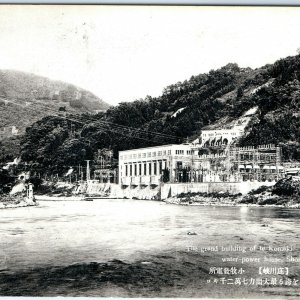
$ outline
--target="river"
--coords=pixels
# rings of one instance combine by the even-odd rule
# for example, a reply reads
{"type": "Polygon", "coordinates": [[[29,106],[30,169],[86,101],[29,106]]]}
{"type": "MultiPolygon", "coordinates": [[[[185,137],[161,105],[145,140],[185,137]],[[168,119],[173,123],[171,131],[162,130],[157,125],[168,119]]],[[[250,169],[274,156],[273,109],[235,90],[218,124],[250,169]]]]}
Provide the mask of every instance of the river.
{"type": "Polygon", "coordinates": [[[300,258],[300,210],[292,209],[257,207],[233,207],[187,206],[168,205],[162,202],[134,200],[112,200],[106,199],[90,201],[40,201],[39,206],[0,210],[0,239],[1,243],[0,256],[0,295],[49,296],[74,296],[177,297],[238,297],[299,299],[300,282],[300,262],[290,262],[289,257],[300,258]],[[253,285],[249,284],[233,285],[227,281],[238,277],[250,279],[259,277],[259,267],[281,267],[288,268],[288,274],[268,276],[285,280],[283,284],[253,285]],[[245,270],[242,275],[232,275],[209,274],[212,267],[219,268],[234,267],[245,270]],[[227,284],[212,281],[226,276],[227,284]],[[264,258],[271,259],[277,258],[277,262],[265,262],[264,258]],[[224,262],[224,258],[232,258],[238,261],[224,262]],[[251,252],[251,247],[257,247],[251,252]],[[254,257],[260,261],[253,261],[254,257]]]}

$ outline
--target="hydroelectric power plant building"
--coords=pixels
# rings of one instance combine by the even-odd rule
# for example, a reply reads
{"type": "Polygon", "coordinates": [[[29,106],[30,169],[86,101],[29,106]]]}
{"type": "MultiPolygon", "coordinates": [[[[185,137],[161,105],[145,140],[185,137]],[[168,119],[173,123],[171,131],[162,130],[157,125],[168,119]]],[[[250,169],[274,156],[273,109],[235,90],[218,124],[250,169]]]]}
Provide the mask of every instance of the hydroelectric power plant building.
{"type": "Polygon", "coordinates": [[[209,128],[202,130],[200,137],[192,143],[167,145],[129,150],[119,152],[119,184],[121,192],[125,197],[133,197],[145,199],[158,198],[163,199],[185,192],[214,192],[245,193],[262,185],[272,185],[284,176],[284,170],[281,160],[281,148],[271,144],[267,145],[240,147],[236,146],[237,140],[244,134],[244,130],[255,110],[251,109],[239,119],[221,128],[209,128]]]}
{"type": "Polygon", "coordinates": [[[275,182],[284,177],[284,170],[281,164],[281,148],[274,145],[264,145],[256,147],[241,147],[229,146],[219,153],[215,153],[201,154],[206,149],[192,144],[183,144],[179,145],[168,145],[123,151],[119,153],[119,184],[124,194],[133,195],[138,198],[142,196],[156,195],[160,189],[168,189],[168,195],[171,188],[171,195],[181,192],[193,191],[194,192],[215,192],[219,191],[236,193],[243,192],[247,192],[262,185],[271,185],[275,182]]]}
{"type": "Polygon", "coordinates": [[[192,154],[192,150],[190,144],[181,144],[179,145],[175,144],[173,145],[165,145],[154,147],[145,148],[123,151],[119,151],[119,182],[123,186],[156,186],[163,182],[175,182],[178,180],[176,170],[181,170],[185,168],[189,165],[192,154]]]}

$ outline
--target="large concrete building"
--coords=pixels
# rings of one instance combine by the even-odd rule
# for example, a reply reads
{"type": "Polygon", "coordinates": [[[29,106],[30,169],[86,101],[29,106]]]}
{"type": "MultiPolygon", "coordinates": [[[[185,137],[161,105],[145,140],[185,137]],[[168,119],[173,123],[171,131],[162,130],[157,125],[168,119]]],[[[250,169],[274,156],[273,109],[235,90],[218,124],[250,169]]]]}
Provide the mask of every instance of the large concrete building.
{"type": "Polygon", "coordinates": [[[274,145],[264,145],[256,147],[230,147],[219,153],[200,154],[201,145],[183,144],[179,145],[169,145],[121,151],[119,154],[119,182],[123,189],[132,186],[150,186],[155,187],[162,183],[209,182],[231,182],[254,181],[264,182],[269,181],[276,181],[284,176],[281,161],[281,148],[274,145]]]}
{"type": "Polygon", "coordinates": [[[160,146],[137,149],[122,151],[119,152],[119,183],[125,188],[128,186],[139,186],[146,185],[157,186],[163,181],[167,182],[175,180],[176,170],[187,167],[191,163],[192,150],[190,144],[181,144],[179,145],[174,144],[170,145],[164,145],[160,146]]]}
{"type": "Polygon", "coordinates": [[[281,148],[274,145],[261,145],[257,147],[250,146],[246,147],[237,147],[237,141],[245,134],[245,130],[257,108],[253,108],[249,110],[238,119],[211,126],[202,130],[200,137],[192,143],[167,145],[123,151],[119,151],[119,185],[124,194],[139,197],[147,198],[155,189],[157,193],[170,194],[185,191],[219,191],[223,190],[234,192],[258,187],[262,185],[270,185],[284,177],[284,170],[281,160],[281,148]]]}

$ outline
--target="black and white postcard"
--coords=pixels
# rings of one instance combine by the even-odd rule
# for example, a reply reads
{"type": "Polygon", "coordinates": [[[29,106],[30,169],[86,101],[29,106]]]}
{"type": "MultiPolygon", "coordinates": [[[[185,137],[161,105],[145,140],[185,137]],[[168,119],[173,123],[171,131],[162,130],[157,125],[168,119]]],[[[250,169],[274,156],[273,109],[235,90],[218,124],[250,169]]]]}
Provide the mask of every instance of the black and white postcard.
{"type": "Polygon", "coordinates": [[[299,299],[300,291],[300,7],[288,7],[88,5],[0,5],[0,296],[164,298],[299,299]]]}

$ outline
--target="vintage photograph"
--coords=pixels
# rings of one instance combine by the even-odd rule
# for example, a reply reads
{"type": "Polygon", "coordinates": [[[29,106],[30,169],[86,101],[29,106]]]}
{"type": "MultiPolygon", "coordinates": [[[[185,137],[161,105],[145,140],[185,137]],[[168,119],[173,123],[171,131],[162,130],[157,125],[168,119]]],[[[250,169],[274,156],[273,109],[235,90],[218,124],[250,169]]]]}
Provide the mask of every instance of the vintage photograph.
{"type": "Polygon", "coordinates": [[[35,296],[153,298],[300,299],[300,7],[85,5],[0,5],[0,296],[35,296]]]}

